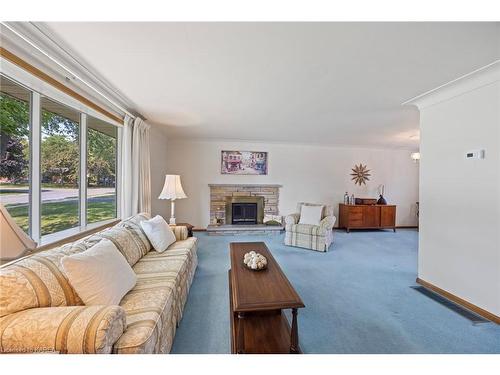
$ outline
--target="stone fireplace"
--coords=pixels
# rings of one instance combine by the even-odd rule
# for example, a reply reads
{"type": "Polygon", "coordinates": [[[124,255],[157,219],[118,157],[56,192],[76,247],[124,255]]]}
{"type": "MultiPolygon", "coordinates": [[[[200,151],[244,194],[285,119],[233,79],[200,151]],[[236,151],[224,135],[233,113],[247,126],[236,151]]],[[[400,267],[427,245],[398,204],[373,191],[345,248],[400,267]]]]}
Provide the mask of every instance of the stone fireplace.
{"type": "Polygon", "coordinates": [[[279,215],[279,190],[282,185],[260,184],[209,184],[210,192],[210,224],[207,230],[212,231],[233,230],[237,231],[245,228],[245,230],[275,231],[279,228],[270,228],[262,224],[263,220],[265,214],[274,215],[279,215]]]}

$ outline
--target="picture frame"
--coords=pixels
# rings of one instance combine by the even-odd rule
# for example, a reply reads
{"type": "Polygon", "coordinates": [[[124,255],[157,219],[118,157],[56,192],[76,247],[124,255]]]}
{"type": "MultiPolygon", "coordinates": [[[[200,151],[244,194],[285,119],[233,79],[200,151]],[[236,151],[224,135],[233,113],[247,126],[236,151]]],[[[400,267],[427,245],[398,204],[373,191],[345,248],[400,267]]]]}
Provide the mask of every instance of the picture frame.
{"type": "Polygon", "coordinates": [[[223,150],[221,152],[221,174],[238,175],[268,175],[268,152],[260,151],[245,151],[223,150]]]}

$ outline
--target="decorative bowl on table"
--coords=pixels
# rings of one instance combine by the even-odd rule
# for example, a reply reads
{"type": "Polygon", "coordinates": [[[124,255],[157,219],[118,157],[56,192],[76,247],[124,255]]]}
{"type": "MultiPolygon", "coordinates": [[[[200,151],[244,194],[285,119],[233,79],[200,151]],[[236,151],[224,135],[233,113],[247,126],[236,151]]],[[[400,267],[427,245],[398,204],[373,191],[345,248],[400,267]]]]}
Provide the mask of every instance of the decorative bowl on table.
{"type": "Polygon", "coordinates": [[[259,271],[263,270],[267,268],[267,259],[262,255],[254,251],[250,251],[250,252],[245,254],[244,257],[243,262],[245,266],[249,269],[253,271],[259,271]]]}

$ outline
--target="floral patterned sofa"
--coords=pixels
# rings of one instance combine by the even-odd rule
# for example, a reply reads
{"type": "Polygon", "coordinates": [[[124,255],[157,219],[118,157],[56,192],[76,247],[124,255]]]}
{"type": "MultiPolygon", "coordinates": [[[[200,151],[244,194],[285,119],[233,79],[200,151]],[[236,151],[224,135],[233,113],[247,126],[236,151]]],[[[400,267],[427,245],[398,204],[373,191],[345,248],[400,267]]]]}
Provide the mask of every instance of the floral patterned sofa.
{"type": "Polygon", "coordinates": [[[186,227],[173,227],[177,241],[162,253],[154,252],[139,223],[149,218],[147,214],[138,214],[114,226],[75,242],[53,249],[37,253],[0,267],[0,353],[54,352],[63,353],[169,353],[177,327],[180,321],[197,265],[197,239],[193,237],[188,238],[186,227]],[[116,306],[85,306],[68,281],[61,266],[61,259],[65,256],[85,251],[104,238],[111,240],[122,253],[137,275],[137,283],[116,306]]]}

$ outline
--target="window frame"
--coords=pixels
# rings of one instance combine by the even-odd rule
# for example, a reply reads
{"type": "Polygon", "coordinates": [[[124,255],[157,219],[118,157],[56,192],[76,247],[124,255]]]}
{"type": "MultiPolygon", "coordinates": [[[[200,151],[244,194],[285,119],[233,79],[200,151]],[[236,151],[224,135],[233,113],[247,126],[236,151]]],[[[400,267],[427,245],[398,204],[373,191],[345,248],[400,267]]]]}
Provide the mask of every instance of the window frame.
{"type": "Polygon", "coordinates": [[[6,59],[2,58],[0,74],[10,80],[30,91],[30,130],[29,134],[30,154],[29,172],[30,176],[29,187],[29,216],[30,224],[29,228],[30,236],[41,246],[45,246],[72,236],[103,226],[120,219],[121,215],[121,162],[122,124],[104,115],[25,70],[6,59]],[[79,226],[42,236],[41,232],[41,170],[40,166],[41,156],[41,95],[74,109],[80,113],[79,135],[80,139],[79,146],[80,167],[79,176],[79,226]],[[117,128],[116,173],[116,218],[87,224],[87,119],[88,115],[99,119],[117,128]]]}
{"type": "MultiPolygon", "coordinates": [[[[119,188],[119,184],[121,168],[121,127],[116,127],[115,125],[117,131],[116,136],[116,146],[115,169],[115,218],[113,219],[104,220],[100,222],[87,223],[87,213],[88,215],[87,206],[89,197],[87,196],[88,188],[88,135],[89,131],[88,122],[88,118],[93,116],[85,114],[85,129],[81,132],[85,131],[85,165],[84,169],[80,168],[85,171],[84,181],[85,179],[85,196],[81,195],[85,198],[85,204],[80,206],[86,211],[82,214],[85,216],[85,223],[88,225],[93,225],[97,223],[105,222],[109,222],[110,220],[114,220],[121,217],[120,202],[119,188]]],[[[103,121],[107,123],[109,122],[103,121]]]]}

